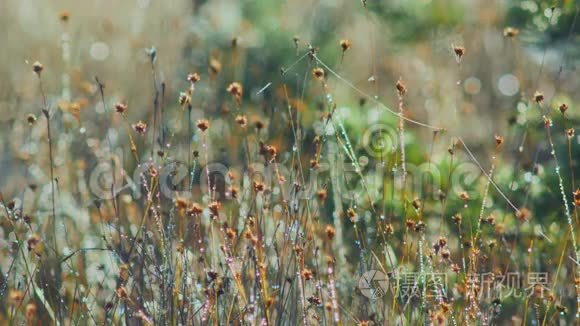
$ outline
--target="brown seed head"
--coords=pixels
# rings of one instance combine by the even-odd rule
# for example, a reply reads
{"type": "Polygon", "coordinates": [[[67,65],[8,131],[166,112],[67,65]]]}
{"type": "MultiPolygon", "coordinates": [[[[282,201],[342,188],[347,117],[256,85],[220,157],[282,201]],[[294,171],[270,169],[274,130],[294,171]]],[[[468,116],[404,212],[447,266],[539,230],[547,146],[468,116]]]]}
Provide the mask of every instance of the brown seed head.
{"type": "Polygon", "coordinates": [[[40,75],[44,68],[43,64],[41,64],[41,63],[37,61],[33,63],[33,70],[36,74],[40,75]]]}
{"type": "Polygon", "coordinates": [[[354,209],[351,206],[347,211],[347,215],[351,221],[352,222],[354,222],[356,217],[356,213],[354,209]]]}
{"type": "Polygon", "coordinates": [[[227,92],[228,92],[238,100],[240,100],[243,94],[243,89],[242,85],[238,82],[232,82],[227,88],[227,92]]]}
{"type": "Polygon", "coordinates": [[[181,106],[192,103],[191,102],[191,98],[189,94],[185,92],[181,92],[178,101],[181,106]]]}
{"type": "Polygon", "coordinates": [[[462,46],[455,46],[454,45],[453,50],[456,56],[458,61],[462,59],[462,58],[465,54],[466,51],[464,47],[462,46]]]}
{"type": "Polygon", "coordinates": [[[259,131],[263,129],[265,125],[264,124],[262,121],[259,120],[255,122],[255,128],[259,131]]]}
{"type": "Polygon", "coordinates": [[[325,232],[329,240],[332,240],[334,237],[336,233],[336,231],[333,226],[329,225],[327,225],[325,229],[325,232]]]}
{"type": "Polygon", "coordinates": [[[563,115],[568,109],[568,105],[566,103],[562,103],[559,107],[560,110],[563,115]]]}
{"type": "Polygon", "coordinates": [[[310,167],[313,169],[317,169],[319,167],[319,163],[317,159],[315,158],[314,158],[310,160],[310,167]]]}
{"type": "Polygon", "coordinates": [[[458,273],[462,270],[461,269],[458,264],[455,264],[455,263],[451,265],[451,268],[454,273],[458,273]]]}
{"type": "Polygon", "coordinates": [[[402,97],[406,92],[407,90],[405,86],[401,80],[399,79],[396,84],[396,88],[398,93],[398,95],[402,97]]]}
{"type": "Polygon", "coordinates": [[[31,125],[35,123],[37,119],[35,115],[33,114],[29,114],[27,117],[27,122],[31,125]]]}
{"type": "Polygon", "coordinates": [[[201,119],[197,121],[197,127],[200,131],[204,132],[209,128],[210,124],[208,120],[204,119],[201,119]]]}
{"type": "Polygon", "coordinates": [[[512,38],[516,37],[519,33],[519,30],[516,28],[510,27],[506,27],[503,31],[503,35],[506,37],[512,38]]]}
{"type": "Polygon", "coordinates": [[[196,203],[193,203],[188,209],[187,213],[191,216],[199,216],[203,211],[203,209],[200,204],[196,203]]]}
{"type": "Polygon", "coordinates": [[[236,123],[242,127],[245,127],[247,124],[247,118],[243,115],[237,115],[235,119],[236,123]]]}
{"type": "Polygon", "coordinates": [[[580,188],[578,189],[576,189],[573,193],[573,197],[574,205],[578,207],[580,207],[580,188]]]}
{"type": "Polygon", "coordinates": [[[126,104],[119,102],[115,104],[115,109],[117,113],[122,113],[126,112],[127,108],[128,108],[127,104],[126,104]]]}
{"type": "Polygon", "coordinates": [[[39,235],[35,233],[34,233],[30,235],[27,241],[28,251],[31,251],[40,243],[41,239],[39,235]]]}
{"type": "Polygon", "coordinates": [[[119,266],[119,278],[124,281],[127,281],[129,278],[129,265],[125,264],[123,264],[119,266]]]}
{"type": "Polygon", "coordinates": [[[516,216],[519,221],[524,222],[530,219],[531,215],[531,211],[525,207],[520,209],[516,212],[516,216]]]}
{"type": "Polygon", "coordinates": [[[504,140],[505,139],[501,136],[496,134],[494,137],[495,138],[496,146],[497,147],[501,146],[503,144],[504,140]]]}
{"type": "Polygon", "coordinates": [[[344,52],[350,49],[351,45],[351,44],[350,40],[346,39],[342,39],[340,42],[340,47],[341,47],[343,52],[344,52]]]}
{"type": "Polygon", "coordinates": [[[117,288],[116,293],[119,298],[119,299],[124,300],[128,299],[128,293],[126,289],[127,288],[122,287],[118,287],[120,288],[117,288]]]}
{"type": "Polygon", "coordinates": [[[417,210],[421,207],[421,200],[419,198],[415,198],[412,203],[413,207],[417,210]]]}
{"type": "Polygon", "coordinates": [[[12,303],[17,304],[18,304],[24,299],[25,293],[19,290],[13,289],[9,291],[8,298],[12,303]]]}
{"type": "Polygon", "coordinates": [[[222,68],[221,62],[215,58],[211,58],[209,61],[209,71],[211,75],[215,77],[218,73],[219,74],[222,68]]]}
{"type": "Polygon", "coordinates": [[[137,123],[133,124],[133,129],[138,133],[142,135],[144,135],[146,132],[147,128],[147,124],[142,121],[138,121],[137,123]]]}
{"type": "Polygon", "coordinates": [[[63,22],[67,23],[70,17],[70,13],[67,11],[61,11],[59,14],[59,19],[63,22]]]}
{"type": "Polygon", "coordinates": [[[182,197],[177,197],[175,200],[175,206],[180,210],[184,210],[188,207],[188,203],[187,199],[186,199],[182,197]]]}
{"type": "Polygon", "coordinates": [[[309,279],[310,281],[313,277],[313,273],[310,269],[304,268],[301,273],[303,278],[308,281],[309,279]]]}
{"type": "Polygon", "coordinates": [[[312,71],[312,75],[314,79],[319,80],[323,80],[325,75],[325,73],[323,69],[321,68],[314,68],[312,71]]]}
{"type": "Polygon", "coordinates": [[[254,181],[253,185],[256,192],[260,192],[264,191],[265,187],[263,183],[258,181],[254,181]]]}
{"type": "Polygon", "coordinates": [[[37,307],[34,303],[30,302],[32,303],[28,303],[26,307],[26,318],[29,320],[31,320],[35,318],[37,314],[37,307]]]}
{"type": "Polygon", "coordinates": [[[216,217],[219,215],[219,209],[221,205],[219,202],[215,201],[211,203],[210,203],[208,207],[210,212],[210,215],[215,218],[216,217]]]}
{"type": "Polygon", "coordinates": [[[322,188],[317,191],[317,196],[319,200],[324,201],[326,200],[328,193],[326,189],[322,188]]]}
{"type": "Polygon", "coordinates": [[[535,102],[539,104],[543,103],[543,102],[545,98],[543,93],[538,91],[537,90],[534,94],[534,98],[535,102]]]}
{"type": "Polygon", "coordinates": [[[230,186],[228,190],[229,193],[232,199],[233,197],[234,199],[238,198],[238,189],[236,187],[232,186],[230,186]]]}
{"type": "Polygon", "coordinates": [[[191,73],[187,76],[187,80],[191,83],[193,84],[199,81],[200,81],[200,77],[198,73],[191,73]]]}
{"type": "Polygon", "coordinates": [[[227,228],[226,231],[226,237],[227,235],[228,239],[233,240],[235,239],[237,233],[236,232],[233,228],[227,228]]]}

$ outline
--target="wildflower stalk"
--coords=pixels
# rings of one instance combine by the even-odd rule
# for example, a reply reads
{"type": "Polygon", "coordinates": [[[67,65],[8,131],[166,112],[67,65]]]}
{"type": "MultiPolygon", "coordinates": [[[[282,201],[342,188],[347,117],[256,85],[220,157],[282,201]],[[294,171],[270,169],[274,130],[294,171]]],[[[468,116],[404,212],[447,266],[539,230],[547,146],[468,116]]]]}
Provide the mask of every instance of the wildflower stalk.
{"type": "MultiPolygon", "coordinates": [[[[556,166],[555,171],[558,178],[559,189],[561,194],[566,218],[570,231],[572,244],[576,261],[580,263],[580,254],[578,250],[575,230],[574,228],[574,224],[570,210],[561,173],[561,171],[551,133],[552,121],[549,117],[544,116],[544,124],[550,146],[550,153],[554,160],[556,166]]],[[[575,282],[577,309],[576,318],[580,319],[580,282],[575,282]]],[[[576,262],[575,271],[576,279],[580,279],[580,270],[576,262]]]]}

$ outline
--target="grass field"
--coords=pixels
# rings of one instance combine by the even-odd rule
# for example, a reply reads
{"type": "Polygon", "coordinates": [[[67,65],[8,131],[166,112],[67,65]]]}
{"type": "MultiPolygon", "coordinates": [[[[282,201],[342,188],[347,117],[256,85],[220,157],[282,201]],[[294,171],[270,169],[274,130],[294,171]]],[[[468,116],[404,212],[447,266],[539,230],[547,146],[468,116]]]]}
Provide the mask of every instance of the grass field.
{"type": "Polygon", "coordinates": [[[579,120],[580,5],[574,1],[505,1],[419,0],[415,1],[339,0],[257,1],[253,0],[159,1],[61,1],[3,0],[0,4],[0,209],[0,325],[580,325],[579,180],[580,138],[575,133],[579,120]]]}

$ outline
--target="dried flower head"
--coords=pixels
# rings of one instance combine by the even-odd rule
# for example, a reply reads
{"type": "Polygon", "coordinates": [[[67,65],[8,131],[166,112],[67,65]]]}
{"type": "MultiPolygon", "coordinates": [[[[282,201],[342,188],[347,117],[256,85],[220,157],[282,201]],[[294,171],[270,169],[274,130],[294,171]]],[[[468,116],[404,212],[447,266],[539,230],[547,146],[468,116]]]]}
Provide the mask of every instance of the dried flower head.
{"type": "Polygon", "coordinates": [[[519,221],[524,222],[530,219],[531,215],[531,211],[525,207],[520,209],[516,212],[516,216],[519,221]]]}
{"type": "Polygon", "coordinates": [[[25,293],[19,290],[13,289],[9,291],[8,298],[10,301],[11,302],[15,304],[18,304],[24,299],[25,293]]]}
{"type": "Polygon", "coordinates": [[[142,121],[138,121],[137,123],[133,124],[133,126],[132,126],[135,131],[140,134],[143,135],[146,133],[147,128],[147,124],[142,121]]]}
{"type": "Polygon", "coordinates": [[[417,221],[415,224],[414,230],[417,232],[423,231],[424,230],[426,226],[424,222],[422,221],[417,221]]]}
{"type": "Polygon", "coordinates": [[[334,237],[336,233],[336,231],[334,227],[330,225],[327,225],[325,229],[325,232],[329,240],[332,240],[334,237]]]}
{"type": "Polygon", "coordinates": [[[68,11],[64,10],[59,13],[59,19],[64,23],[68,22],[68,21],[70,18],[70,13],[68,11]]]}
{"type": "Polygon", "coordinates": [[[191,102],[191,97],[188,93],[184,92],[181,92],[178,101],[181,106],[192,103],[191,102]]]}
{"type": "Polygon", "coordinates": [[[183,197],[177,196],[174,201],[175,202],[175,206],[180,210],[184,210],[188,207],[188,203],[187,199],[183,197]]]}
{"type": "Polygon", "coordinates": [[[573,201],[575,206],[580,207],[580,188],[578,189],[576,189],[573,193],[573,201]]]}
{"type": "Polygon", "coordinates": [[[26,316],[27,320],[31,320],[35,318],[37,314],[37,305],[31,302],[27,304],[26,309],[26,316]]]}
{"type": "Polygon", "coordinates": [[[497,147],[501,146],[503,144],[504,140],[505,139],[501,136],[496,134],[494,137],[495,138],[496,146],[497,147]]]}
{"type": "Polygon", "coordinates": [[[312,75],[314,79],[319,80],[323,80],[325,75],[325,73],[323,69],[318,67],[319,68],[314,68],[312,71],[312,75]]]}
{"type": "Polygon", "coordinates": [[[232,82],[227,88],[227,92],[229,92],[235,99],[239,101],[241,98],[243,94],[243,89],[242,85],[238,82],[232,82]]]}
{"type": "Polygon", "coordinates": [[[116,289],[116,293],[119,299],[123,300],[127,300],[129,296],[128,297],[128,293],[126,289],[127,288],[120,286],[122,287],[120,287],[116,289]]]}
{"type": "Polygon", "coordinates": [[[187,79],[189,82],[193,84],[199,81],[200,81],[200,77],[198,73],[190,73],[189,75],[188,73],[187,79]]]}
{"type": "Polygon", "coordinates": [[[128,108],[127,104],[126,104],[119,102],[115,104],[115,108],[116,112],[121,114],[125,112],[126,112],[127,108],[128,108]]]}
{"type": "Polygon", "coordinates": [[[236,237],[237,233],[233,228],[229,228],[229,226],[226,230],[226,235],[229,240],[234,240],[236,237]]]}
{"type": "Polygon", "coordinates": [[[351,207],[347,209],[347,215],[351,221],[352,222],[354,222],[356,217],[356,213],[354,209],[351,207]]]}
{"type": "Polygon", "coordinates": [[[318,190],[317,191],[317,196],[319,200],[324,201],[327,199],[328,193],[327,189],[323,188],[322,188],[318,190]]]}
{"type": "Polygon", "coordinates": [[[462,221],[462,215],[458,213],[459,214],[456,214],[452,216],[452,219],[456,224],[460,224],[462,221]]]}
{"type": "Polygon", "coordinates": [[[307,298],[307,300],[308,302],[313,305],[318,306],[322,304],[322,300],[318,297],[314,296],[311,296],[307,298]]]}
{"type": "Polygon", "coordinates": [[[247,123],[247,118],[243,115],[237,115],[235,119],[236,123],[242,127],[246,127],[247,123]]]}
{"type": "Polygon", "coordinates": [[[32,251],[40,242],[41,240],[40,236],[37,234],[35,233],[30,235],[27,241],[27,245],[28,251],[32,251]]]}
{"type": "Polygon", "coordinates": [[[218,73],[219,74],[222,68],[221,62],[215,58],[211,57],[209,61],[209,71],[211,75],[215,77],[218,73]]]}
{"type": "Polygon", "coordinates": [[[396,87],[398,95],[401,97],[405,94],[407,90],[405,86],[402,81],[402,80],[399,79],[396,84],[396,87]]]}
{"type": "Polygon", "coordinates": [[[417,197],[418,198],[414,198],[414,200],[412,202],[413,207],[417,210],[420,209],[421,205],[421,200],[417,197]]]}
{"type": "Polygon", "coordinates": [[[214,218],[218,216],[219,214],[219,209],[221,206],[221,205],[218,201],[214,201],[210,203],[208,207],[210,212],[210,215],[214,218]]]}
{"type": "Polygon", "coordinates": [[[461,269],[458,264],[454,264],[456,263],[452,264],[451,265],[451,269],[454,273],[458,273],[462,270],[461,269]]]}
{"type": "Polygon", "coordinates": [[[509,27],[505,27],[503,31],[503,35],[506,37],[512,38],[516,37],[519,33],[519,31],[517,28],[509,27]]]}
{"type": "Polygon", "coordinates": [[[119,277],[122,281],[126,281],[128,280],[130,275],[129,272],[129,265],[127,264],[123,264],[119,266],[119,277]]]}
{"type": "Polygon", "coordinates": [[[187,213],[188,215],[193,216],[199,216],[203,211],[203,209],[200,204],[196,203],[194,203],[188,208],[187,213]]]}
{"type": "Polygon", "coordinates": [[[37,119],[35,115],[33,114],[29,114],[27,117],[27,122],[31,125],[35,123],[37,119]]]}
{"type": "Polygon", "coordinates": [[[260,192],[264,191],[265,187],[265,186],[262,182],[256,181],[254,181],[253,185],[254,189],[256,192],[260,192]]]}
{"type": "Polygon", "coordinates": [[[467,202],[470,198],[469,194],[465,191],[463,191],[459,193],[459,198],[465,202],[467,202]]]}
{"type": "Polygon", "coordinates": [[[495,225],[495,216],[491,215],[489,215],[489,216],[483,219],[483,222],[487,224],[492,225],[492,226],[495,225]]]}
{"type": "Polygon", "coordinates": [[[228,192],[230,197],[235,199],[238,198],[238,189],[236,187],[232,186],[231,185],[228,189],[228,192]]]}
{"type": "Polygon", "coordinates": [[[566,103],[562,103],[559,107],[560,110],[563,115],[568,109],[568,105],[566,103]]]}
{"type": "Polygon", "coordinates": [[[255,128],[259,131],[264,128],[265,124],[264,126],[264,122],[263,122],[259,120],[255,122],[255,128]]]}
{"type": "Polygon", "coordinates": [[[534,94],[534,98],[535,102],[539,104],[543,103],[543,102],[545,98],[543,93],[538,91],[537,90],[534,94]]]}
{"type": "Polygon", "coordinates": [[[313,273],[310,269],[306,268],[304,268],[301,274],[305,281],[306,280],[311,280],[313,277],[313,273]]]}
{"type": "Polygon", "coordinates": [[[340,46],[343,52],[345,52],[350,49],[351,45],[351,44],[350,40],[346,39],[342,39],[340,42],[340,46]]]}
{"type": "Polygon", "coordinates": [[[277,150],[275,146],[271,145],[267,145],[265,148],[265,149],[271,160],[274,160],[276,158],[277,154],[277,150]]]}
{"type": "Polygon", "coordinates": [[[317,169],[319,167],[319,163],[317,159],[315,158],[314,158],[310,160],[310,167],[313,169],[317,169]]]}
{"type": "Polygon", "coordinates": [[[457,59],[457,61],[460,61],[465,54],[466,52],[465,48],[462,46],[453,46],[453,51],[457,59]]]}
{"type": "Polygon", "coordinates": [[[33,63],[33,70],[36,74],[40,75],[44,68],[43,64],[42,64],[38,61],[37,61],[33,63]]]}
{"type": "Polygon", "coordinates": [[[204,132],[209,128],[210,124],[208,120],[204,119],[201,119],[197,121],[197,127],[200,131],[204,132]]]}
{"type": "Polygon", "coordinates": [[[570,128],[566,130],[566,135],[567,133],[568,138],[570,138],[570,139],[574,137],[575,133],[575,129],[574,128],[570,128]]]}

